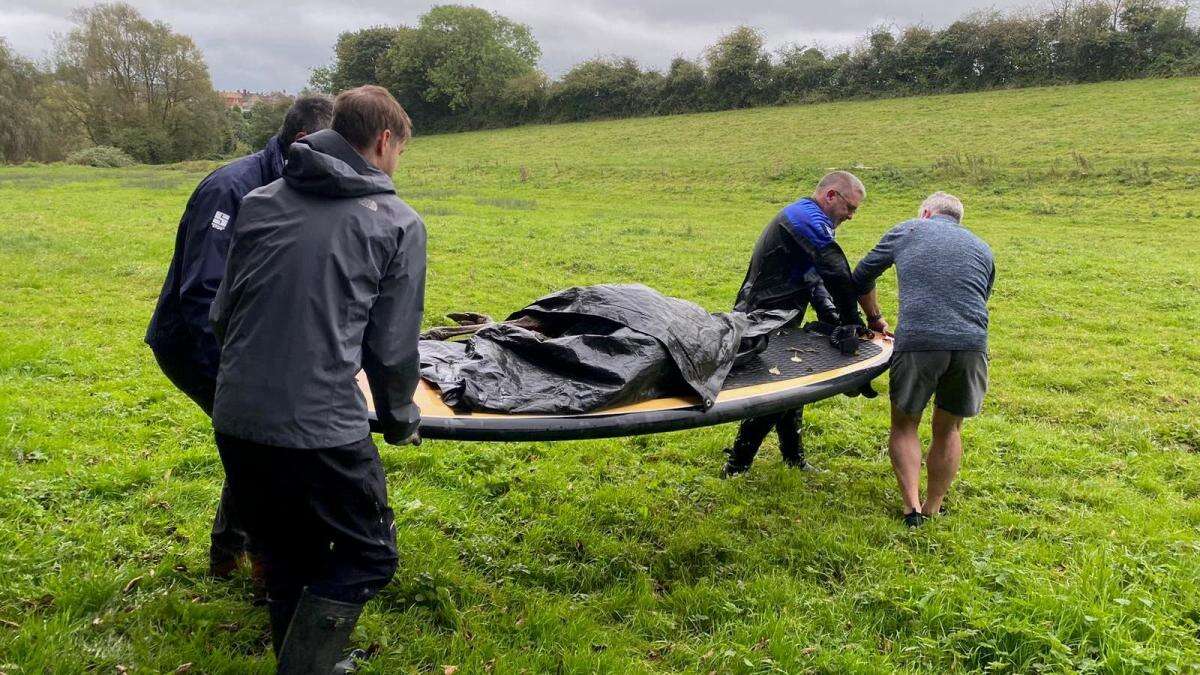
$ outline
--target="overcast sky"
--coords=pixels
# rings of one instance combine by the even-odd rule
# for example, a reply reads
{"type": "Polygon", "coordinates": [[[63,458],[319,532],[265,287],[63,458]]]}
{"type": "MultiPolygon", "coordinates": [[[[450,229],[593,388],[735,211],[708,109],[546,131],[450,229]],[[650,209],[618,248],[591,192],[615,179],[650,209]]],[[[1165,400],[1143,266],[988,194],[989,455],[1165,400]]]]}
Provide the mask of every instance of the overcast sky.
{"type": "MultiPolygon", "coordinates": [[[[460,1],[493,10],[530,26],[543,51],[541,67],[555,77],[579,62],[595,56],[632,56],[646,66],[662,68],[675,56],[699,57],[705,47],[736,25],[746,24],[763,31],[772,49],[793,42],[830,47],[851,45],[873,26],[921,24],[938,28],[971,11],[1044,6],[1037,0],[847,0],[842,2],[801,0],[491,0],[460,1]]],[[[322,1],[316,0],[128,0],[149,18],[167,22],[175,30],[193,37],[205,56],[217,89],[285,90],[295,92],[305,85],[312,68],[329,63],[337,33],[378,24],[412,24],[435,3],[376,0],[322,1]]],[[[0,0],[0,34],[18,53],[37,61],[51,52],[54,34],[70,29],[69,11],[83,3],[57,0],[0,0]]]]}

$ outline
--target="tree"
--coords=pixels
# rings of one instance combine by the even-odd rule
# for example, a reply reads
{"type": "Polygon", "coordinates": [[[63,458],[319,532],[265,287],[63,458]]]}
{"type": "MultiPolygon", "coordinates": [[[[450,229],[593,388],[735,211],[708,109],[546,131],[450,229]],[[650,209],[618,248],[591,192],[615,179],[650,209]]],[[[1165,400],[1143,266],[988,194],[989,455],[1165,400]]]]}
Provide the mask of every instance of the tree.
{"type": "Polygon", "coordinates": [[[246,115],[246,123],[244,135],[245,141],[249,147],[258,150],[265,146],[268,140],[280,131],[287,112],[293,102],[291,98],[284,97],[268,101],[258,101],[252,106],[246,115]]]}
{"type": "Polygon", "coordinates": [[[1166,3],[1159,0],[1132,0],[1127,2],[1120,15],[1121,26],[1131,36],[1132,58],[1141,69],[1145,69],[1157,74],[1169,74],[1174,72],[1178,64],[1186,62],[1190,58],[1194,60],[1200,42],[1196,33],[1189,28],[1187,22],[1188,5],[1166,3]]]}
{"type": "Polygon", "coordinates": [[[75,26],[58,47],[56,73],[66,104],[95,145],[115,145],[144,162],[163,162],[207,156],[219,148],[226,123],[224,109],[212,86],[203,56],[189,37],[174,33],[164,22],[147,20],[129,4],[114,3],[82,8],[72,13],[75,26]]]}
{"type": "Polygon", "coordinates": [[[63,150],[55,145],[63,145],[70,134],[64,130],[65,136],[55,136],[46,113],[44,77],[31,62],[21,58],[12,52],[5,41],[0,38],[0,112],[0,158],[0,162],[17,162],[35,159],[61,158],[63,150]]]}
{"type": "Polygon", "coordinates": [[[387,52],[379,60],[376,73],[380,84],[387,87],[417,117],[439,119],[481,108],[496,101],[510,81],[533,74],[541,52],[528,27],[483,9],[454,5],[436,6],[425,14],[414,29],[399,28],[387,52]]]}
{"type": "Polygon", "coordinates": [[[405,29],[401,27],[375,26],[353,31],[342,32],[338,37],[334,49],[334,62],[330,67],[315,69],[311,83],[319,91],[332,94],[347,89],[367,84],[379,84],[377,69],[380,61],[405,29]]]}
{"type": "Polygon", "coordinates": [[[746,26],[740,26],[722,38],[707,50],[708,78],[710,95],[717,109],[743,108],[773,102],[775,98],[772,94],[771,65],[768,56],[763,49],[764,43],[763,37],[756,31],[746,26]]]}
{"type": "Polygon", "coordinates": [[[681,57],[676,57],[671,63],[661,87],[656,111],[661,114],[683,113],[704,110],[706,102],[706,83],[704,70],[699,64],[681,57]]]}
{"type": "Polygon", "coordinates": [[[495,101],[486,108],[474,110],[474,118],[471,126],[482,127],[505,125],[514,125],[536,121],[543,116],[547,102],[549,86],[548,78],[538,70],[534,72],[511,79],[505,84],[495,101]]]}
{"type": "Polygon", "coordinates": [[[781,102],[805,102],[821,100],[832,97],[832,87],[839,67],[818,48],[794,45],[785,48],[779,53],[778,64],[774,70],[777,91],[781,102]]]}
{"type": "Polygon", "coordinates": [[[578,120],[602,117],[623,117],[637,115],[645,101],[642,96],[643,74],[638,65],[633,59],[627,58],[616,60],[599,58],[583,62],[567,72],[551,90],[550,103],[555,120],[578,120]]]}

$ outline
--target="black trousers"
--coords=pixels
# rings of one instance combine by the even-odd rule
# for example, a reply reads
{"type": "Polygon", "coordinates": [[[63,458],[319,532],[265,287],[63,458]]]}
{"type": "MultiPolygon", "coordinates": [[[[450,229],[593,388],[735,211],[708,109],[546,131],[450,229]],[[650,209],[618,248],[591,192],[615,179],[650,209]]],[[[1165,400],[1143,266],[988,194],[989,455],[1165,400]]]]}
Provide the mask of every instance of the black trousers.
{"type": "Polygon", "coordinates": [[[804,451],[799,432],[802,421],[803,407],[797,409],[760,417],[747,419],[740,424],[730,458],[732,464],[742,467],[750,467],[762,443],[770,432],[774,429],[778,435],[780,451],[786,461],[801,463],[805,462],[804,451]]]}
{"type": "Polygon", "coordinates": [[[269,602],[292,603],[306,586],[315,595],[343,602],[364,603],[390,582],[398,564],[393,513],[388,505],[385,476],[376,446],[370,437],[344,446],[321,449],[292,449],[259,444],[217,433],[216,441],[235,502],[242,508],[243,522],[261,561],[269,602]]]}
{"type": "MultiPolygon", "coordinates": [[[[233,502],[227,481],[223,486],[213,522],[210,538],[210,562],[215,563],[224,563],[232,561],[249,549],[249,543],[237,507],[233,502]]],[[[187,354],[169,350],[154,350],[155,357],[163,373],[178,389],[192,400],[208,415],[212,414],[216,383],[214,378],[189,365],[190,358],[187,354]]]]}
{"type": "MultiPolygon", "coordinates": [[[[805,455],[799,431],[802,423],[803,407],[792,410],[745,420],[740,424],[730,457],[730,464],[745,468],[752,464],[762,443],[773,428],[778,436],[780,450],[785,460],[801,464],[805,463],[805,455]]],[[[802,325],[810,301],[820,320],[836,322],[836,310],[828,293],[823,286],[817,286],[812,291],[811,300],[791,304],[764,304],[753,309],[796,309],[800,312],[794,320],[796,326],[802,325]]]]}

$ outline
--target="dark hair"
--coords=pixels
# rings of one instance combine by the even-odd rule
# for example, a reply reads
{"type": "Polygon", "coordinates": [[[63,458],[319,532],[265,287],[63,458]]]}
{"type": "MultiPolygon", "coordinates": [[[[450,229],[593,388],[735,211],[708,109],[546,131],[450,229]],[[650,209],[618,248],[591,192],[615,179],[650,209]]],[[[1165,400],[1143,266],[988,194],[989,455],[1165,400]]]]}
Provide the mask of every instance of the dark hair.
{"type": "Polygon", "coordinates": [[[285,144],[290,144],[299,132],[312,133],[329,128],[333,115],[333,102],[329,97],[322,95],[306,95],[297,98],[288,109],[279,133],[280,137],[285,144]]]}
{"type": "Polygon", "coordinates": [[[404,109],[385,88],[374,85],[364,85],[341,92],[334,101],[332,128],[358,149],[364,150],[370,147],[385,129],[391,130],[394,137],[404,144],[412,135],[411,121],[404,109]]]}

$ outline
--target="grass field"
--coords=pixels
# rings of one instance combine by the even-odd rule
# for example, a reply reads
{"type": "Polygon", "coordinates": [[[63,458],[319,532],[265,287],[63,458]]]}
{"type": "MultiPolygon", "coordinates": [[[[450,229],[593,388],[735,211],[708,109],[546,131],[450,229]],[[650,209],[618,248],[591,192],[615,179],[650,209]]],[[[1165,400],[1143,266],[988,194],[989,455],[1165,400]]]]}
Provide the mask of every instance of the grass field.
{"type": "MultiPolygon", "coordinates": [[[[966,426],[964,472],[949,497],[952,515],[917,531],[904,530],[886,453],[886,400],[835,399],[810,408],[804,422],[811,460],[829,471],[815,475],[788,470],[770,445],[747,478],[722,482],[717,475],[733,426],[595,442],[512,444],[428,443],[382,450],[398,524],[401,567],[392,585],[367,609],[356,640],[381,647],[372,672],[658,672],[1200,672],[1200,345],[1193,328],[1200,311],[1200,79],[1176,79],[589,123],[417,138],[396,173],[397,191],[425,215],[431,238],[426,324],[448,311],[469,309],[501,315],[554,288],[601,282],[642,282],[718,311],[730,307],[754,240],[768,219],[830,167],[852,168],[868,183],[869,198],[838,236],[853,262],[934,188],[957,192],[967,204],[966,223],[996,251],[999,274],[992,306],[992,387],[984,415],[966,426]]],[[[265,611],[248,604],[249,580],[206,580],[207,534],[222,475],[206,418],[162,378],[141,338],[170,255],[177,218],[206,165],[104,170],[62,166],[0,168],[0,672],[81,672],[271,672],[265,611]]],[[[894,310],[895,278],[880,285],[889,311],[894,310]]]]}

